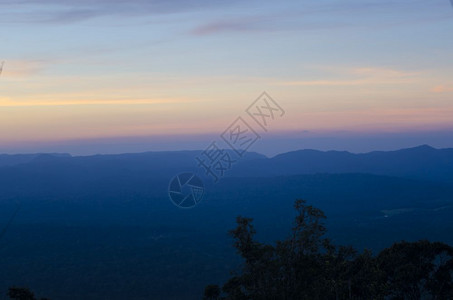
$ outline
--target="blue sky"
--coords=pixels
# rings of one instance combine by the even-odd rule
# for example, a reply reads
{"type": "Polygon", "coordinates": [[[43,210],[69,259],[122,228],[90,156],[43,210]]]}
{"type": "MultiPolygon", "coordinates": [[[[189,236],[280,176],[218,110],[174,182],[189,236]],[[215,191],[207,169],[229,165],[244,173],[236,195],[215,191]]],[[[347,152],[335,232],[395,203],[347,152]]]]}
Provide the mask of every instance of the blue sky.
{"type": "MultiPolygon", "coordinates": [[[[199,147],[193,143],[219,133],[265,89],[286,109],[288,114],[273,127],[273,133],[298,142],[281,142],[281,151],[304,146],[298,132],[310,132],[315,137],[336,137],[323,146],[307,142],[307,147],[333,148],[361,151],[350,139],[339,138],[337,132],[346,132],[356,140],[365,135],[388,136],[389,140],[382,139],[381,148],[392,148],[400,145],[391,136],[399,132],[420,136],[413,144],[422,144],[435,132],[442,134],[453,130],[453,63],[451,31],[453,23],[453,8],[449,0],[349,1],[156,1],[135,0],[129,1],[104,0],[100,1],[0,1],[0,36],[2,40],[0,59],[6,62],[0,80],[0,152],[24,152],[62,150],[75,153],[137,151],[199,147]],[[182,135],[192,137],[179,142],[182,135]],[[113,146],[104,147],[106,139],[113,146]]],[[[452,145],[439,140],[439,145],[452,145]]]]}

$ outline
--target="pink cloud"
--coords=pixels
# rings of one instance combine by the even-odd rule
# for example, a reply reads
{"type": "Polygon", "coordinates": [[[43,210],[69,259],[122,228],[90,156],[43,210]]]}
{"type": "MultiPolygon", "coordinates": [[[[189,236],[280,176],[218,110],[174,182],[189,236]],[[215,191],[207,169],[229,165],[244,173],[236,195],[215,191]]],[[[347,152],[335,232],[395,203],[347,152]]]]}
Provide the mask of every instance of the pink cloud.
{"type": "Polygon", "coordinates": [[[438,93],[453,92],[453,87],[451,87],[443,85],[439,85],[434,87],[430,90],[433,91],[431,92],[438,93]]]}

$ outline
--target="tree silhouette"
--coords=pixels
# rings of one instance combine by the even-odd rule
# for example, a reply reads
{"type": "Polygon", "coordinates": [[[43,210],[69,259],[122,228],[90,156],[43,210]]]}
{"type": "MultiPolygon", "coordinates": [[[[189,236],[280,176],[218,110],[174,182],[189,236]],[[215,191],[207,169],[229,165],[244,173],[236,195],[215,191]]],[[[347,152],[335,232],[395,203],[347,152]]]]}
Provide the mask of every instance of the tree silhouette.
{"type": "Polygon", "coordinates": [[[28,288],[12,287],[11,287],[8,292],[8,297],[9,295],[10,299],[19,300],[36,300],[35,296],[34,295],[28,288]]]}
{"type": "Polygon", "coordinates": [[[203,300],[215,300],[219,299],[221,291],[219,287],[216,285],[207,285],[205,289],[203,300]]]}
{"type": "Polygon", "coordinates": [[[388,287],[388,296],[397,299],[453,299],[453,288],[452,283],[453,265],[453,248],[440,242],[431,243],[427,241],[421,241],[413,243],[402,242],[382,251],[378,256],[379,267],[386,273],[386,283],[388,287]]]}
{"type": "MultiPolygon", "coordinates": [[[[10,287],[7,294],[10,299],[13,300],[37,300],[39,299],[35,298],[34,293],[29,290],[28,288],[20,287],[10,287]]],[[[48,300],[50,299],[44,298],[40,298],[40,300],[48,300]]]]}
{"type": "Polygon", "coordinates": [[[351,247],[333,245],[329,239],[325,238],[326,229],[324,223],[326,218],[323,212],[301,200],[296,200],[295,207],[297,213],[290,237],[273,245],[263,244],[254,239],[255,231],[251,218],[237,217],[237,227],[229,232],[234,240],[234,246],[243,259],[242,267],[222,287],[223,296],[219,297],[220,287],[213,285],[207,286],[205,290],[205,299],[231,299],[240,300],[283,299],[287,300],[306,299],[432,299],[453,299],[453,248],[443,243],[426,241],[397,243],[381,252],[375,258],[368,249],[359,254],[351,247]]]}

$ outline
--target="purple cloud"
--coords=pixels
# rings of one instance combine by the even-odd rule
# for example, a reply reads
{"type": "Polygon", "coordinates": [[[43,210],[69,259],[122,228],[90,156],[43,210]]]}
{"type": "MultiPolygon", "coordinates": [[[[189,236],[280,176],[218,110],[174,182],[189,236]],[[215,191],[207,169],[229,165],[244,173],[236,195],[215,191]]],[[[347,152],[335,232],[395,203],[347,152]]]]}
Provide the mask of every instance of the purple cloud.
{"type": "Polygon", "coordinates": [[[257,22],[249,19],[244,19],[242,20],[231,20],[219,21],[206,24],[198,27],[191,31],[192,34],[197,35],[207,35],[220,32],[237,31],[247,31],[259,29],[256,25],[257,22]]]}
{"type": "Polygon", "coordinates": [[[127,1],[119,0],[39,0],[39,9],[34,9],[38,7],[36,1],[32,0],[21,0],[17,1],[5,0],[0,0],[1,19],[3,23],[12,22],[28,22],[32,23],[41,22],[53,22],[58,23],[75,22],[102,16],[111,15],[136,16],[178,13],[213,9],[217,9],[234,3],[239,0],[228,1],[216,0],[131,0],[127,1]],[[9,8],[14,8],[15,11],[11,12],[5,11],[9,8]]]}

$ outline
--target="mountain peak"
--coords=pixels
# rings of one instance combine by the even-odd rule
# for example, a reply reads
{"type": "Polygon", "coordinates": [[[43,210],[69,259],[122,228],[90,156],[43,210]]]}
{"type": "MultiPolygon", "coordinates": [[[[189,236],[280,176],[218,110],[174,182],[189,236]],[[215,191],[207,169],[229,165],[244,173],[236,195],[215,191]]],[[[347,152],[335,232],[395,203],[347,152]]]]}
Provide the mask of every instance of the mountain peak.
{"type": "Polygon", "coordinates": [[[430,150],[436,150],[435,148],[429,145],[425,144],[419,146],[417,146],[413,148],[409,148],[408,150],[412,149],[415,150],[425,150],[423,151],[430,150]]]}

